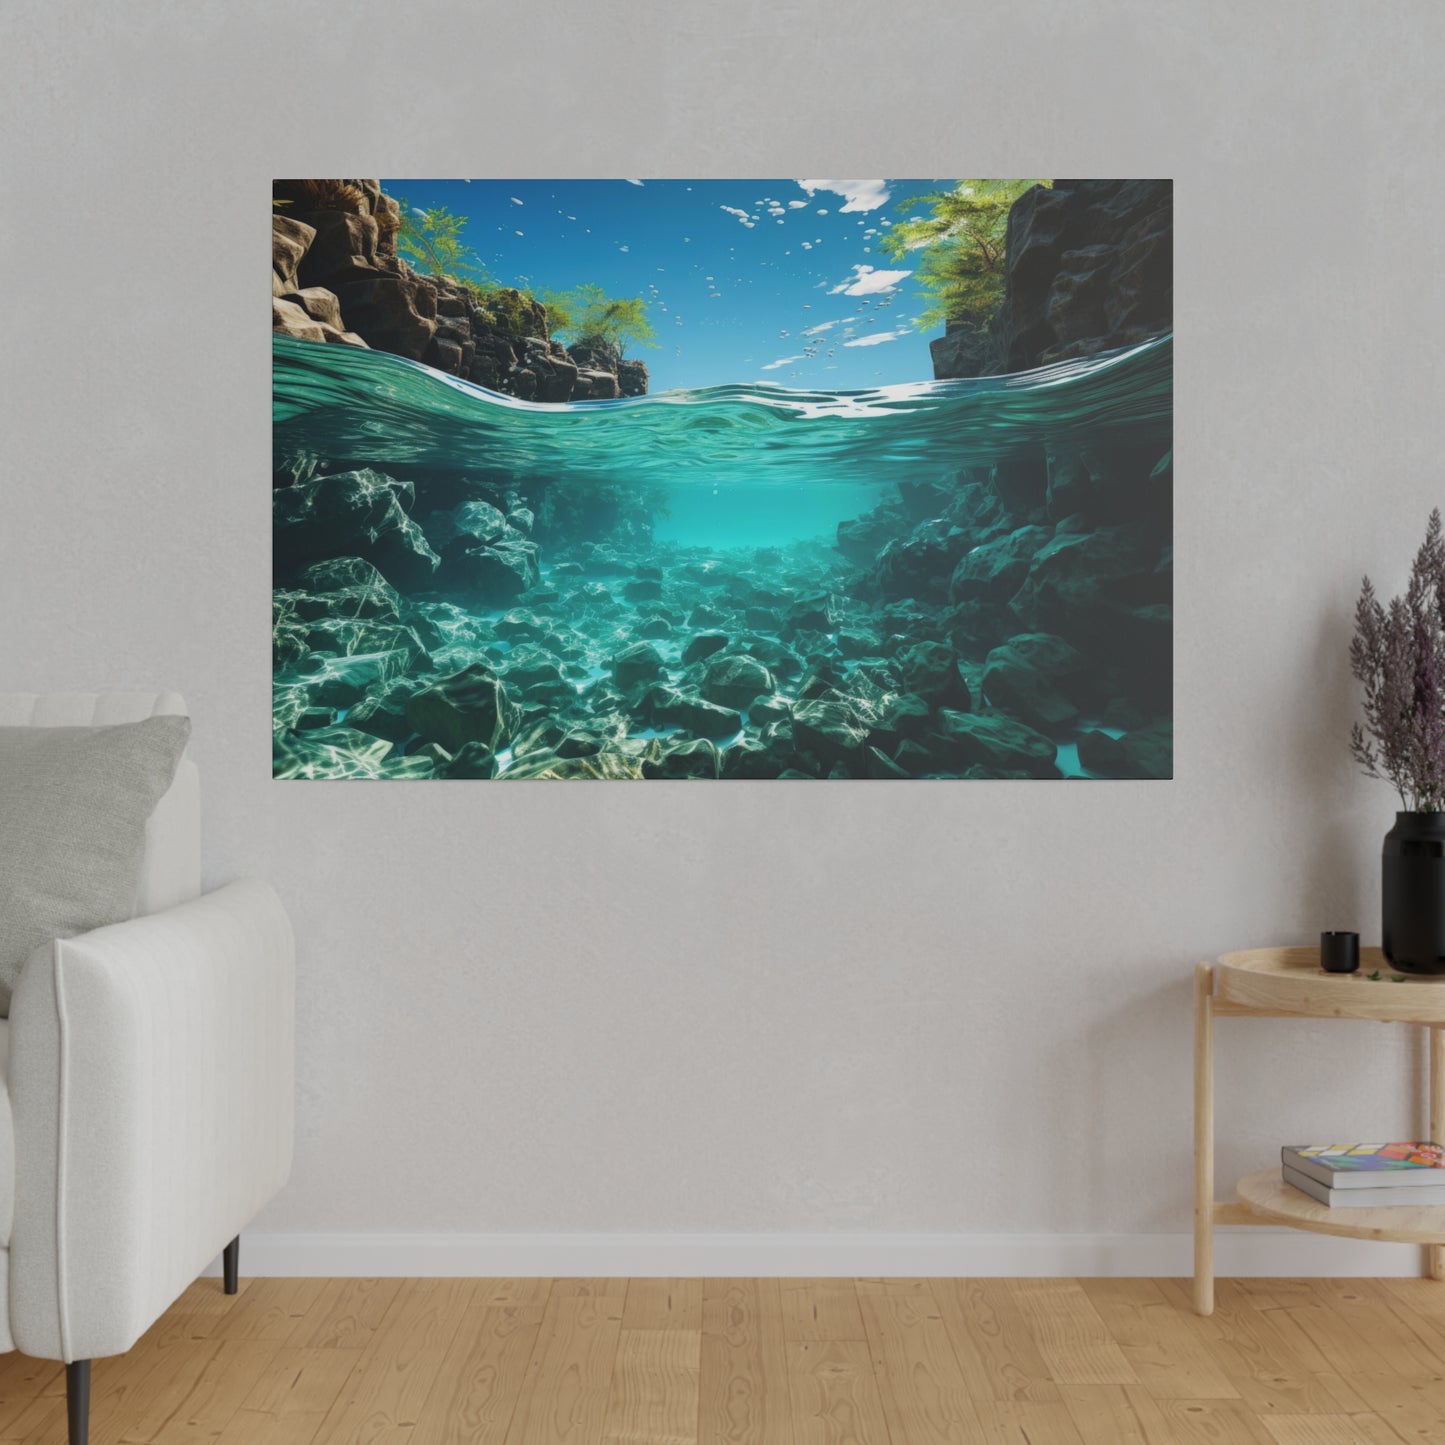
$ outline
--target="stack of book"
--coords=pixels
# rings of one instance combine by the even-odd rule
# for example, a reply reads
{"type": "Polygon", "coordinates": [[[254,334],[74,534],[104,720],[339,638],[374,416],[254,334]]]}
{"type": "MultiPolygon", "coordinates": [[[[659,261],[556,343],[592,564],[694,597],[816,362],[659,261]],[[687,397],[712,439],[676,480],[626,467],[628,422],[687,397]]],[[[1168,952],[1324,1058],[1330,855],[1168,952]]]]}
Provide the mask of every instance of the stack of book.
{"type": "Polygon", "coordinates": [[[1429,1141],[1375,1144],[1289,1146],[1282,1149],[1283,1179],[1289,1184],[1331,1208],[1360,1208],[1445,1205],[1445,1149],[1429,1141]]]}

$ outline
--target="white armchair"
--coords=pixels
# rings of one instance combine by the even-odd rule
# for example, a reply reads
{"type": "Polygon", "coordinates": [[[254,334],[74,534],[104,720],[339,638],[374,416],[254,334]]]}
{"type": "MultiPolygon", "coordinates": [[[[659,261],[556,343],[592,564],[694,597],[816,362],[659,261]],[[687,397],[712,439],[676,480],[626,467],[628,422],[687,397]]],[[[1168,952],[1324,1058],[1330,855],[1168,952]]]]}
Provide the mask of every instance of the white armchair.
{"type": "MultiPolygon", "coordinates": [[[[0,1348],[66,1362],[71,1445],[86,1442],[91,1358],[124,1353],[219,1253],[224,1255],[225,1289],[235,1293],[240,1231],[287,1179],[292,1153],[294,1010],[293,944],[289,922],[273,890],[259,879],[233,883],[200,897],[199,777],[187,758],[150,820],[136,918],[39,948],[27,960],[0,1033],[0,1283],[9,1300],[0,1324],[0,1348]]],[[[0,695],[0,726],[97,725],[186,711],[176,694],[0,695]]]]}

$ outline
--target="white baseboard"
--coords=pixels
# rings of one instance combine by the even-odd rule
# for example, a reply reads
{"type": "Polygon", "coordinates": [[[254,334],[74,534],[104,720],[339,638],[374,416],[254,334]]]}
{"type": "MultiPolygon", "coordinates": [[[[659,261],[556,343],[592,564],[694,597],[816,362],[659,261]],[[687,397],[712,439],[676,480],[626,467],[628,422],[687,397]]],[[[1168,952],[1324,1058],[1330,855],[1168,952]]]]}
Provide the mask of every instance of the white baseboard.
{"type": "MultiPolygon", "coordinates": [[[[241,1271],[255,1277],[334,1276],[501,1277],[660,1276],[849,1276],[872,1277],[1185,1276],[1192,1273],[1192,1237],[1187,1234],[893,1234],[877,1232],[806,1234],[533,1234],[257,1232],[242,1236],[241,1271]]],[[[1221,1276],[1405,1276],[1421,1273],[1420,1247],[1341,1239],[1288,1230],[1228,1228],[1216,1231],[1216,1273],[1221,1276]]]]}

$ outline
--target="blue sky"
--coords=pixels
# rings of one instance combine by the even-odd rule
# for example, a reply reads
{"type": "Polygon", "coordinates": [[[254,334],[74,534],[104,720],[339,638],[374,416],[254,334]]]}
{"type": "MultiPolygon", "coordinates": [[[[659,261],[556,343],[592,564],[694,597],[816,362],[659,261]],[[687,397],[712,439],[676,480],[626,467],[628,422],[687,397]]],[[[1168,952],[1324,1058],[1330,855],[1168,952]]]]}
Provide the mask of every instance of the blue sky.
{"type": "Polygon", "coordinates": [[[920,211],[907,200],[953,183],[930,180],[382,180],[383,190],[421,209],[440,205],[468,218],[463,238],[498,281],[547,291],[595,281],[610,295],[643,296],[660,346],[632,349],[649,366],[652,391],[760,380],[794,388],[849,390],[932,378],[927,335],[912,323],[922,308],[910,260],[889,261],[877,244],[889,226],[920,211]]]}

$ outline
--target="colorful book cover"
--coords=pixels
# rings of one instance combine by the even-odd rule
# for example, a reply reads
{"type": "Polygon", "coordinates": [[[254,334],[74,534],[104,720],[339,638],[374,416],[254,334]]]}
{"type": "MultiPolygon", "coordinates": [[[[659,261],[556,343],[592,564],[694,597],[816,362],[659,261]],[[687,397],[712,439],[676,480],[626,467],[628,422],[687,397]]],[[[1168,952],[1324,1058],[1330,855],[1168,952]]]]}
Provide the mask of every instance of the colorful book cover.
{"type": "Polygon", "coordinates": [[[1445,1169],[1445,1152],[1440,1145],[1430,1142],[1394,1142],[1384,1143],[1290,1146],[1288,1152],[1304,1160],[1312,1161],[1336,1173],[1393,1172],[1426,1169],[1445,1169]]]}

